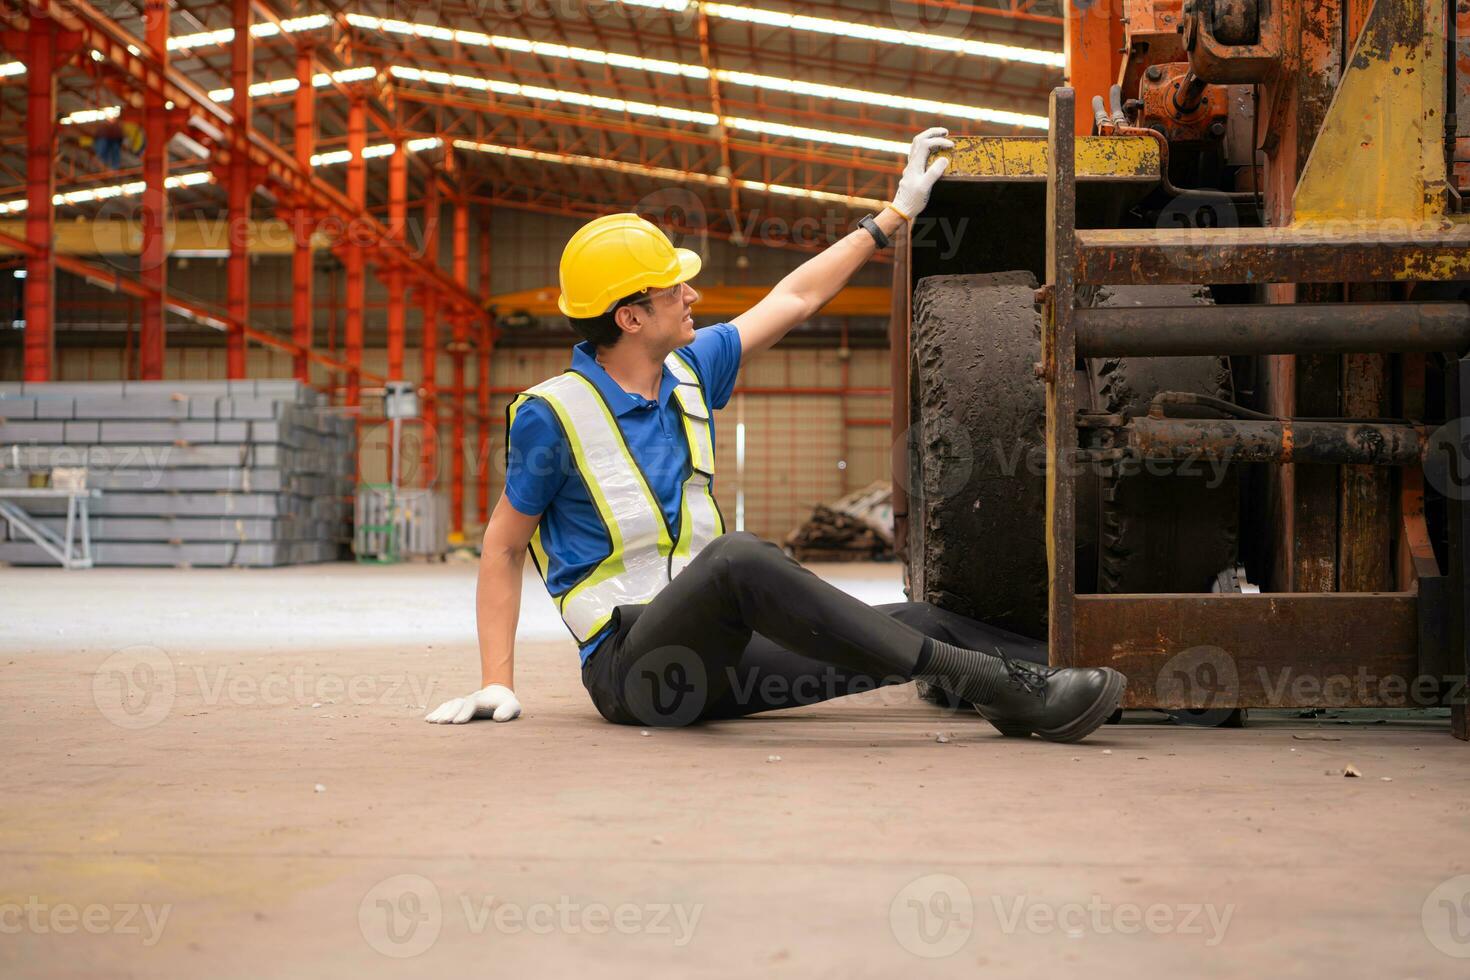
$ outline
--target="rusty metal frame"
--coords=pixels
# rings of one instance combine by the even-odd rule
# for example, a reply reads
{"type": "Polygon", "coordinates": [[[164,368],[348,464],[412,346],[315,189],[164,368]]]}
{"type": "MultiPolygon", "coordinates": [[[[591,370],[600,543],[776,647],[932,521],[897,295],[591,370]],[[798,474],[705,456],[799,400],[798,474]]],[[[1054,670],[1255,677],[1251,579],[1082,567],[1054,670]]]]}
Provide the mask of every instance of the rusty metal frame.
{"type": "MultiPolygon", "coordinates": [[[[1443,279],[1462,274],[1469,257],[1443,254],[1433,263],[1406,262],[1407,251],[1425,244],[1327,234],[1319,239],[1294,231],[1259,241],[1235,233],[1197,234],[1185,245],[1157,232],[1078,231],[1075,226],[1076,172],[1072,149],[1074,92],[1059,88],[1052,97],[1047,219],[1048,249],[1042,372],[1046,385],[1047,543],[1050,574],[1049,651],[1053,666],[1113,666],[1130,677],[1126,705],[1175,708],[1450,705],[1454,735],[1469,739],[1463,683],[1470,659],[1465,629],[1470,604],[1465,565],[1470,539],[1465,500],[1449,499],[1451,545],[1445,597],[1446,672],[1427,675],[1421,633],[1436,626],[1416,589],[1398,592],[1266,593],[1258,595],[1076,595],[1075,587],[1076,517],[1070,475],[1078,461],[1077,322],[1106,320],[1075,310],[1078,286],[1124,281],[1210,283],[1443,279]],[[1157,269],[1157,280],[1140,274],[1157,269]]],[[[1435,449],[1421,430],[1399,425],[1392,434],[1401,450],[1378,459],[1362,444],[1325,455],[1327,460],[1409,465],[1435,449]]],[[[1447,413],[1470,415],[1470,361],[1469,357],[1452,366],[1447,413]]],[[[1231,423],[1261,429],[1263,459],[1289,459],[1293,441],[1280,423],[1231,423]]],[[[1168,437],[1180,443],[1219,423],[1146,419],[1148,426],[1179,429],[1168,437]]],[[[1410,560],[1427,571],[1435,562],[1422,541],[1410,560]]],[[[1266,313],[1258,329],[1294,314],[1266,313]]],[[[1337,423],[1328,436],[1350,436],[1351,425],[1337,423]]],[[[1425,311],[1410,305],[1400,315],[1408,320],[1425,311]]],[[[1443,308],[1456,320],[1463,313],[1453,304],[1443,308]]],[[[1224,313],[1212,316],[1217,328],[1226,322],[1224,313]]]]}
{"type": "Polygon", "coordinates": [[[1456,351],[1470,350],[1470,303],[1459,301],[1434,302],[1381,302],[1138,308],[1092,308],[1075,311],[1078,352],[1082,357],[1292,354],[1339,354],[1456,351]]]}
{"type": "Polygon", "coordinates": [[[1076,595],[1076,501],[1071,473],[1079,440],[1075,420],[1079,402],[1074,367],[1077,359],[1073,315],[1076,303],[1078,252],[1076,233],[1075,89],[1061,87],[1053,92],[1049,104],[1049,159],[1046,228],[1047,281],[1045,287],[1041,369],[1045,385],[1046,539],[1049,574],[1048,628],[1050,663],[1067,668],[1077,664],[1076,595]]]}

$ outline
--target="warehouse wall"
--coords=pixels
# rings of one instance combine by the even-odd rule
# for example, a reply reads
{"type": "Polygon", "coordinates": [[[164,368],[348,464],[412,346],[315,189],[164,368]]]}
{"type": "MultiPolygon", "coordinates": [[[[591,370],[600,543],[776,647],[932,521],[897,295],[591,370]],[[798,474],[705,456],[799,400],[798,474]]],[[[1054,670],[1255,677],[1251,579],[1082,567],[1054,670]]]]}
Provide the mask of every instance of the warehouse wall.
{"type": "MultiPolygon", "coordinates": [[[[716,495],[732,530],[743,509],[743,529],[777,540],[805,519],[813,505],[887,477],[889,397],[771,394],[756,390],[782,387],[837,388],[842,384],[843,357],[837,348],[808,349],[779,347],[745,364],[728,407],[716,413],[717,451],[716,495]],[[737,426],[745,426],[745,455],[742,468],[736,457],[737,426]]],[[[465,480],[465,528],[470,532],[477,524],[474,476],[483,461],[490,466],[490,500],[498,499],[503,476],[504,415],[509,395],[491,397],[490,460],[480,460],[475,421],[467,421],[465,480]]],[[[560,348],[507,348],[492,354],[491,386],[525,388],[566,368],[570,351],[560,348]]],[[[110,380],[124,377],[122,351],[117,349],[59,349],[57,380],[110,380]]],[[[224,377],[224,350],[217,348],[171,348],[166,352],[166,378],[201,379],[224,377]]],[[[850,387],[888,387],[888,350],[866,348],[851,350],[847,359],[850,387]]],[[[387,424],[372,420],[362,428],[361,477],[369,482],[387,480],[387,424]]],[[[248,355],[248,377],[290,378],[290,355],[252,348],[248,355]]],[[[447,398],[441,402],[439,465],[434,484],[447,496],[450,479],[450,418],[447,398]]],[[[412,425],[405,430],[405,482],[419,482],[420,426],[412,425]]],[[[19,377],[19,350],[0,350],[0,377],[19,377]]],[[[364,353],[364,370],[380,373],[386,368],[386,351],[371,348],[364,353]]],[[[369,420],[381,415],[381,399],[367,397],[362,412],[369,420]]],[[[450,380],[451,360],[442,354],[437,368],[441,385],[450,380]]],[[[417,352],[408,358],[410,380],[419,380],[417,352]]],[[[324,373],[313,379],[320,385],[329,380],[324,373]]],[[[473,365],[466,374],[473,385],[473,365]]]]}

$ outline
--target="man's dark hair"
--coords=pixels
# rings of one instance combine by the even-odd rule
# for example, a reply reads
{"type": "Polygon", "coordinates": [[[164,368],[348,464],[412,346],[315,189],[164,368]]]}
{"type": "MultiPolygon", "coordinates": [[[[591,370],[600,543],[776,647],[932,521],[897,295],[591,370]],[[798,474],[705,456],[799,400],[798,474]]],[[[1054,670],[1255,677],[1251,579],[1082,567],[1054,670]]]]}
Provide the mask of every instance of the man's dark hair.
{"type": "Polygon", "coordinates": [[[597,348],[606,348],[615,345],[621,338],[623,331],[616,321],[616,311],[622,307],[636,303],[646,303],[649,298],[649,291],[645,289],[620,300],[607,312],[596,317],[586,318],[568,318],[574,330],[597,348]]]}

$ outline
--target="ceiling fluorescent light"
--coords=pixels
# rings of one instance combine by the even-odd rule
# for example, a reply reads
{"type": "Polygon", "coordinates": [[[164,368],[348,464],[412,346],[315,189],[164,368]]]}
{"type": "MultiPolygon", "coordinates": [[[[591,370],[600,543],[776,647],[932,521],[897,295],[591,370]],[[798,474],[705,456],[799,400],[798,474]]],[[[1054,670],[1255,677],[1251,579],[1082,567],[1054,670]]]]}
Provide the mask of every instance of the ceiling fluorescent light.
{"type": "Polygon", "coordinates": [[[875,199],[782,185],[625,162],[581,155],[555,153],[459,139],[452,142],[456,148],[541,162],[614,171],[648,178],[723,187],[734,186],[741,189],[837,203],[852,207],[879,210],[886,206],[886,202],[875,199]]]}

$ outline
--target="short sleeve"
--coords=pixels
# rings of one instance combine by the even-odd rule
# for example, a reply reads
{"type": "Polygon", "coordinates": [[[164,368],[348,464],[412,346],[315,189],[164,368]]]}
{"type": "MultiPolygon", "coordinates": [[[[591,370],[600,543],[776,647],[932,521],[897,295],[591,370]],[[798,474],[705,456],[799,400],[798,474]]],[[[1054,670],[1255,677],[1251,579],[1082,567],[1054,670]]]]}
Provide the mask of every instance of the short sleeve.
{"type": "Polygon", "coordinates": [[[566,440],[549,407],[542,400],[532,398],[524,402],[517,411],[509,428],[507,444],[505,494],[514,508],[526,516],[542,515],[560,491],[570,473],[569,454],[566,440]]]}
{"type": "Polygon", "coordinates": [[[731,396],[739,371],[742,351],[739,333],[733,324],[721,323],[696,330],[694,341],[679,352],[687,355],[704,385],[711,407],[717,409],[723,408],[731,396]]]}

